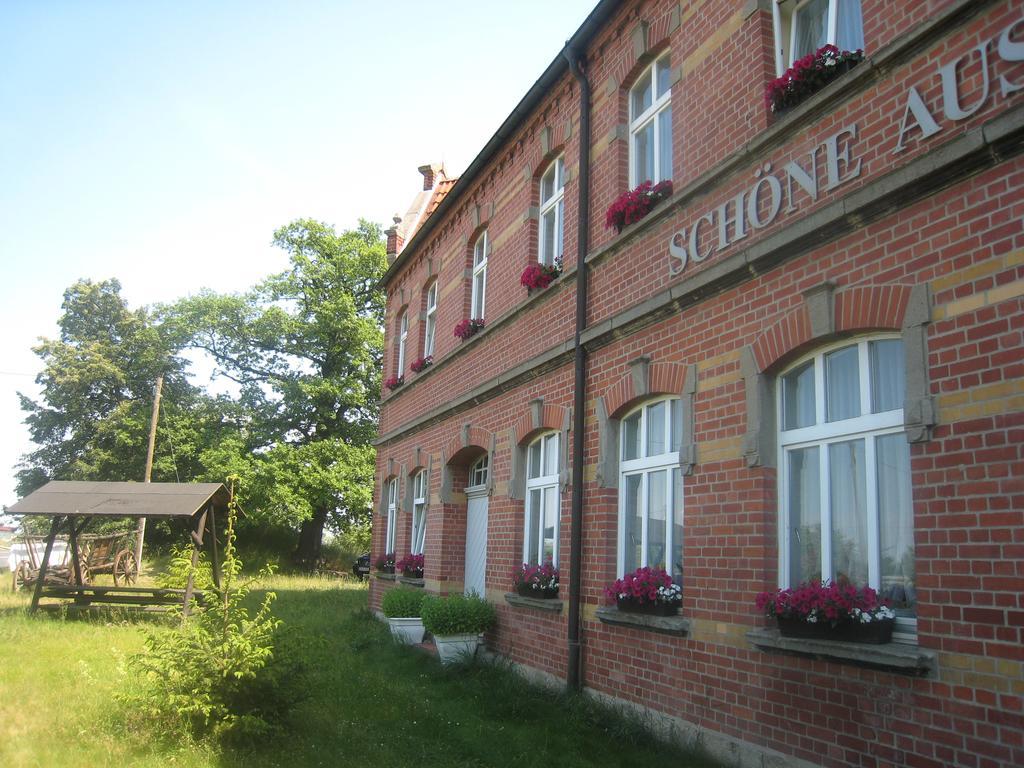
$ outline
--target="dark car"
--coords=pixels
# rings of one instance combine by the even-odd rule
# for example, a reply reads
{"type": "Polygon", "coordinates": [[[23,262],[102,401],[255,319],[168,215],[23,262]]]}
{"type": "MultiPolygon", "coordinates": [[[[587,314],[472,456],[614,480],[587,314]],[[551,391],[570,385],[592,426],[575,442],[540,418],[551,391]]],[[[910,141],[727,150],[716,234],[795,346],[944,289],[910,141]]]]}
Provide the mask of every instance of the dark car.
{"type": "Polygon", "coordinates": [[[359,556],[353,563],[352,570],[355,576],[361,580],[366,577],[367,577],[370,571],[370,560],[371,556],[369,552],[367,552],[359,556]]]}

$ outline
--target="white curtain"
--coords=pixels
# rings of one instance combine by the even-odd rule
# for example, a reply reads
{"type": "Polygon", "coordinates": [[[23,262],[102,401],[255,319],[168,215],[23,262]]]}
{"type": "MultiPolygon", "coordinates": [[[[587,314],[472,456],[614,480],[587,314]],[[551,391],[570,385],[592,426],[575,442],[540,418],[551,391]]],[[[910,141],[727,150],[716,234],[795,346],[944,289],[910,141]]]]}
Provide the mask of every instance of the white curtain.
{"type": "Polygon", "coordinates": [[[837,38],[836,45],[840,50],[853,51],[864,48],[863,25],[861,11],[861,0],[838,0],[837,38]]]}
{"type": "Polygon", "coordinates": [[[832,534],[832,578],[838,581],[846,580],[857,585],[867,585],[869,580],[868,558],[865,457],[865,446],[863,439],[829,445],[829,461],[830,499],[832,534]]]}
{"type": "Polygon", "coordinates": [[[916,601],[912,503],[911,497],[909,449],[905,434],[882,435],[876,439],[876,453],[881,573],[881,593],[892,600],[893,605],[901,614],[913,615],[916,601]]]}

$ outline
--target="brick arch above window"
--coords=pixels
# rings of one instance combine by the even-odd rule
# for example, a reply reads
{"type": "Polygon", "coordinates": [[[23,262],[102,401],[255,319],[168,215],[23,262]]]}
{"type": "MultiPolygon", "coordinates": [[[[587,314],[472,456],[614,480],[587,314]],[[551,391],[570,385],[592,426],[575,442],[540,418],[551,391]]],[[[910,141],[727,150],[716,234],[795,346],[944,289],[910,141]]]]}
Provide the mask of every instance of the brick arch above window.
{"type": "Polygon", "coordinates": [[[569,485],[568,439],[571,423],[571,409],[563,406],[545,404],[542,398],[537,398],[529,402],[529,410],[521,416],[511,430],[510,441],[512,446],[509,497],[522,500],[525,496],[527,451],[530,443],[537,437],[546,432],[559,432],[559,485],[563,489],[569,485]]]}
{"type": "Polygon", "coordinates": [[[467,423],[462,426],[457,434],[448,441],[441,455],[441,478],[440,499],[442,503],[452,503],[456,500],[453,479],[453,467],[467,467],[486,452],[491,458],[491,470],[488,474],[487,486],[489,494],[493,491],[494,483],[493,461],[496,445],[496,436],[490,431],[467,423]]]}
{"type": "Polygon", "coordinates": [[[906,390],[904,409],[904,422],[909,442],[923,442],[929,440],[935,423],[934,406],[929,390],[926,329],[931,313],[931,295],[927,284],[909,285],[856,286],[838,292],[834,283],[826,282],[803,293],[803,303],[778,319],[741,352],[741,372],[745,385],[747,429],[743,442],[743,453],[748,466],[775,466],[776,418],[774,403],[775,374],[791,359],[811,347],[839,337],[870,331],[895,330],[901,333],[904,351],[906,390]]]}
{"type": "Polygon", "coordinates": [[[694,438],[694,401],[696,392],[697,374],[696,364],[685,365],[678,363],[651,363],[650,358],[643,356],[629,363],[630,372],[611,385],[595,400],[599,427],[599,450],[597,481],[600,487],[618,487],[619,427],[620,419],[642,402],[659,395],[679,396],[683,407],[682,439],[679,454],[679,464],[684,474],[691,475],[696,462],[696,444],[694,438]]]}
{"type": "MultiPolygon", "coordinates": [[[[663,53],[668,48],[670,35],[679,28],[681,20],[679,4],[673,4],[669,10],[655,19],[638,18],[629,31],[631,45],[625,48],[622,56],[614,67],[609,77],[607,88],[610,94],[624,85],[630,85],[654,59],[656,55],[663,53]]],[[[673,83],[679,79],[677,70],[673,77],[673,83]]]]}

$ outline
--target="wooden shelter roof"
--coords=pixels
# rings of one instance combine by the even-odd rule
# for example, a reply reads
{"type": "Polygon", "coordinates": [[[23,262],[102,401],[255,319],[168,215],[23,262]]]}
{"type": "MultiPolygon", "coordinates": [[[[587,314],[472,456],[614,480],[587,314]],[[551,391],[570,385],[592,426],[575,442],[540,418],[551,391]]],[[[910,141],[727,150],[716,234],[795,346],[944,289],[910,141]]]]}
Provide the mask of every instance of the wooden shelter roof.
{"type": "Polygon", "coordinates": [[[229,492],[222,483],[161,483],[70,481],[51,481],[7,509],[8,514],[55,516],[59,515],[163,518],[172,517],[192,517],[212,502],[218,508],[226,507],[229,500],[229,492]]]}

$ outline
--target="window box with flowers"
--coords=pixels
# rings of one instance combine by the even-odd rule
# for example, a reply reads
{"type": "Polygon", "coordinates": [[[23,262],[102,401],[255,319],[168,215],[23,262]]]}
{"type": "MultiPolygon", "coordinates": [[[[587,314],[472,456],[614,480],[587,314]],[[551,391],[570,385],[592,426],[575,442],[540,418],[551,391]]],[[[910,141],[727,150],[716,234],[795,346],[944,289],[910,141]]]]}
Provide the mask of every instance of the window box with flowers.
{"type": "Polygon", "coordinates": [[[395,568],[396,572],[400,572],[404,577],[412,579],[422,579],[424,574],[424,554],[411,554],[404,557],[395,564],[395,568]]]}
{"type": "Polygon", "coordinates": [[[808,582],[791,589],[782,589],[758,594],[756,605],[766,616],[775,618],[780,632],[783,636],[881,644],[891,642],[895,619],[895,613],[886,600],[880,600],[874,589],[867,587],[858,588],[850,584],[835,584],[827,582],[808,582]]]}
{"type": "Polygon", "coordinates": [[[433,361],[433,355],[428,355],[412,362],[410,366],[411,370],[415,373],[419,373],[432,365],[433,361]]]}
{"type": "Polygon", "coordinates": [[[481,317],[480,319],[465,319],[456,325],[454,331],[454,335],[463,341],[467,340],[484,328],[485,322],[481,317]]]}
{"type": "Polygon", "coordinates": [[[765,102],[770,111],[777,114],[785,112],[794,107],[838,77],[864,60],[863,50],[849,51],[841,51],[835,46],[830,44],[821,47],[813,54],[809,54],[797,60],[780,76],[769,83],[765,91],[765,102]]]}
{"type": "Polygon", "coordinates": [[[394,580],[395,568],[395,557],[394,553],[387,553],[377,558],[375,565],[376,574],[378,578],[385,578],[390,580],[394,580]]]}
{"type": "Polygon", "coordinates": [[[624,227],[639,221],[648,215],[653,208],[661,201],[671,196],[673,191],[673,185],[669,179],[655,184],[646,180],[634,189],[625,193],[615,200],[606,212],[606,228],[614,227],[617,233],[621,233],[624,227]]]}
{"type": "Polygon", "coordinates": [[[521,596],[545,599],[550,599],[558,597],[559,591],[559,570],[549,561],[540,566],[524,563],[521,568],[513,572],[513,590],[521,596]]]}
{"type": "Polygon", "coordinates": [[[618,580],[609,588],[605,589],[605,595],[615,600],[618,610],[626,612],[639,613],[661,616],[677,616],[682,600],[682,591],[680,586],[674,583],[666,571],[658,568],[642,567],[618,580]]]}
{"type": "Polygon", "coordinates": [[[396,376],[394,375],[385,380],[384,386],[393,391],[401,387],[404,383],[404,376],[396,376]]]}
{"type": "Polygon", "coordinates": [[[529,264],[522,273],[520,283],[531,293],[536,290],[543,290],[562,274],[562,261],[560,257],[550,265],[536,262],[529,264]]]}

